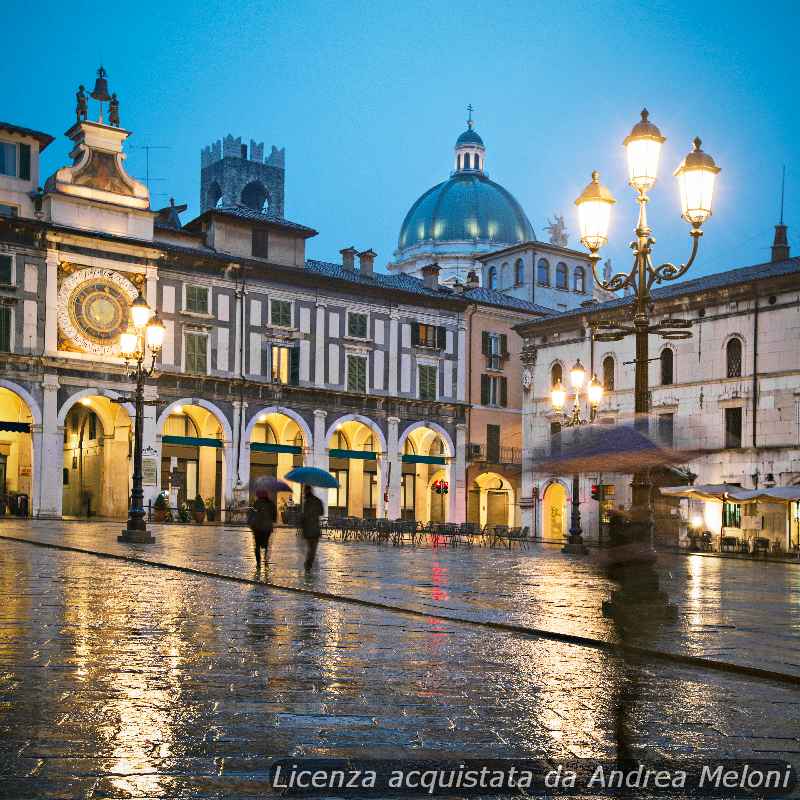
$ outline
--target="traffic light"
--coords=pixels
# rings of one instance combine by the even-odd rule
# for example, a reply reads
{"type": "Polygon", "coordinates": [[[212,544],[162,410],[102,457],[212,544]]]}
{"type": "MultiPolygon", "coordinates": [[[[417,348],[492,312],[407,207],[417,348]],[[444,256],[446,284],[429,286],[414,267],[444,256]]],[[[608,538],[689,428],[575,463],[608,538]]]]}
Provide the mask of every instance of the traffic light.
{"type": "Polygon", "coordinates": [[[591,484],[591,498],[594,500],[601,500],[601,491],[602,485],[598,484],[591,484]]]}

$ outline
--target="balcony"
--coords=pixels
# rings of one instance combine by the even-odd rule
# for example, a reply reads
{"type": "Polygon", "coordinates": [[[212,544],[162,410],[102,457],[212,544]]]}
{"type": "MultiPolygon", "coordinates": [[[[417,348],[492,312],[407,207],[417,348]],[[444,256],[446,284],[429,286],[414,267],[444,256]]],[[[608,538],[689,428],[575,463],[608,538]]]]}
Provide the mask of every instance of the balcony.
{"type": "Polygon", "coordinates": [[[473,443],[467,444],[467,461],[472,463],[483,462],[490,464],[505,466],[521,466],[522,460],[522,448],[516,448],[473,443]]]}

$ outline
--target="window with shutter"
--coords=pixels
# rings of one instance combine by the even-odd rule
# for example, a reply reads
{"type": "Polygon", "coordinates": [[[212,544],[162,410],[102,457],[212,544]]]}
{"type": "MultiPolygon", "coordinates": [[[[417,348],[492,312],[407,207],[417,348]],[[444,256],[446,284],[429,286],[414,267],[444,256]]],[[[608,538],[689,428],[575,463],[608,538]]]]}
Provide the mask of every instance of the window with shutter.
{"type": "Polygon", "coordinates": [[[271,348],[271,377],[274,382],[285,384],[290,383],[290,355],[291,349],[283,346],[273,345],[271,348]]]}
{"type": "Polygon", "coordinates": [[[487,356],[490,355],[490,335],[488,331],[482,331],[482,354],[487,356]]]}
{"type": "Polygon", "coordinates": [[[19,179],[29,180],[31,176],[31,146],[28,144],[21,143],[18,145],[19,149],[19,179]]]}
{"type": "Polygon", "coordinates": [[[498,463],[500,451],[500,425],[487,424],[486,429],[486,457],[489,462],[498,463]]]}
{"type": "Polygon", "coordinates": [[[348,336],[355,338],[364,339],[368,338],[368,315],[361,313],[349,312],[347,320],[348,326],[348,336]]]}
{"type": "Polygon", "coordinates": [[[260,258],[268,258],[269,254],[269,242],[268,231],[263,229],[253,229],[252,234],[252,256],[260,258]]]}
{"type": "Polygon", "coordinates": [[[500,395],[499,402],[500,406],[505,407],[507,406],[507,379],[504,377],[500,377],[497,379],[499,382],[500,395]]]}
{"type": "Polygon", "coordinates": [[[481,405],[489,405],[489,394],[490,390],[489,387],[489,383],[490,379],[488,375],[482,374],[481,377],[481,405]]]}
{"type": "Polygon", "coordinates": [[[436,331],[436,348],[441,351],[445,350],[446,346],[446,330],[444,326],[437,326],[436,331]]]}
{"type": "Polygon", "coordinates": [[[437,398],[437,389],[438,371],[437,367],[428,365],[419,365],[418,373],[419,398],[425,400],[431,400],[435,401],[437,398]]]}
{"type": "Polygon", "coordinates": [[[196,285],[186,285],[186,301],[185,310],[195,313],[201,313],[205,314],[209,313],[209,292],[208,287],[196,285]]]}
{"type": "Polygon", "coordinates": [[[500,355],[504,358],[508,357],[508,342],[506,334],[500,334],[500,355]]]}
{"type": "Polygon", "coordinates": [[[299,385],[300,381],[299,375],[300,367],[300,352],[299,347],[292,347],[290,350],[290,355],[289,384],[295,386],[299,385]]]}
{"type": "Polygon", "coordinates": [[[270,305],[270,325],[277,327],[291,327],[292,323],[291,302],[289,301],[272,299],[270,305]]]}
{"type": "Polygon", "coordinates": [[[11,142],[0,141],[0,175],[4,175],[12,177],[17,177],[17,147],[15,143],[11,142]]]}
{"type": "Polygon", "coordinates": [[[0,352],[10,352],[11,334],[11,309],[6,306],[0,306],[0,352]]]}
{"type": "Polygon", "coordinates": [[[185,333],[185,367],[187,372],[195,374],[206,374],[208,369],[207,352],[207,347],[208,339],[206,334],[196,333],[185,333]]]}
{"type": "Polygon", "coordinates": [[[348,391],[362,393],[366,393],[366,372],[367,370],[366,357],[349,355],[347,357],[347,385],[348,391]]]}
{"type": "Polygon", "coordinates": [[[424,347],[433,349],[437,349],[437,330],[436,326],[420,323],[416,324],[417,335],[415,344],[420,347],[424,347]]]}
{"type": "Polygon", "coordinates": [[[0,284],[12,284],[12,256],[8,255],[0,255],[0,284]]]}

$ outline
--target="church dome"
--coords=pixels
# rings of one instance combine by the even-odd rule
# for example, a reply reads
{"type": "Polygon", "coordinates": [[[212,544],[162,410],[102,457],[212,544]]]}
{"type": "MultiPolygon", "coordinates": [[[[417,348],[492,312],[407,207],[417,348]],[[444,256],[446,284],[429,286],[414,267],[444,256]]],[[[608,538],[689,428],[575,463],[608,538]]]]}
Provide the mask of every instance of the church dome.
{"type": "Polygon", "coordinates": [[[513,195],[500,185],[489,179],[484,170],[485,147],[481,138],[474,128],[470,112],[467,129],[458,138],[455,145],[455,169],[450,178],[425,192],[410,208],[401,226],[396,259],[401,261],[409,250],[424,243],[435,245],[460,242],[470,242],[464,252],[507,246],[535,239],[534,231],[524,211],[513,195]]]}
{"type": "Polygon", "coordinates": [[[401,251],[426,241],[439,242],[477,240],[499,245],[509,245],[535,239],[533,229],[523,209],[510,192],[478,171],[461,171],[455,173],[450,179],[435,186],[423,194],[412,206],[405,218],[400,231],[398,247],[401,251]]]}

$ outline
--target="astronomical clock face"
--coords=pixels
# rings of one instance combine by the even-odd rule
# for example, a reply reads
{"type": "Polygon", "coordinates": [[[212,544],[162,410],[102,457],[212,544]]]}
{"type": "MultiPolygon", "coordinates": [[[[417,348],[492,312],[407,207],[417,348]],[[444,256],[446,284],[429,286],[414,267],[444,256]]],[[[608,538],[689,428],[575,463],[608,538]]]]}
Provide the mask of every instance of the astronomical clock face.
{"type": "Polygon", "coordinates": [[[59,291],[59,304],[58,321],[61,334],[72,348],[99,355],[111,356],[118,353],[118,337],[128,328],[130,303],[136,298],[138,291],[131,281],[113,270],[88,268],[75,271],[62,281],[59,291]]]}

